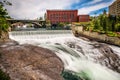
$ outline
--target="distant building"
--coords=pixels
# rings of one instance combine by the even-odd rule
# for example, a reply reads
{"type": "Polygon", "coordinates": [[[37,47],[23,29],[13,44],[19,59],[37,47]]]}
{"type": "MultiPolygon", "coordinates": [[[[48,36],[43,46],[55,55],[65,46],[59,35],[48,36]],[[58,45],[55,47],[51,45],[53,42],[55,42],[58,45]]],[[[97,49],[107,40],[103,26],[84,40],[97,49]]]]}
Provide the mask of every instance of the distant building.
{"type": "Polygon", "coordinates": [[[47,20],[51,20],[49,21],[53,24],[56,24],[60,22],[65,22],[69,23],[73,22],[77,22],[77,18],[78,10],[47,10],[47,20]]]}
{"type": "Polygon", "coordinates": [[[109,14],[112,15],[120,16],[120,0],[117,0],[109,6],[109,14]]]}
{"type": "Polygon", "coordinates": [[[79,15],[78,18],[78,22],[89,22],[90,20],[90,19],[89,15],[79,15]]]}

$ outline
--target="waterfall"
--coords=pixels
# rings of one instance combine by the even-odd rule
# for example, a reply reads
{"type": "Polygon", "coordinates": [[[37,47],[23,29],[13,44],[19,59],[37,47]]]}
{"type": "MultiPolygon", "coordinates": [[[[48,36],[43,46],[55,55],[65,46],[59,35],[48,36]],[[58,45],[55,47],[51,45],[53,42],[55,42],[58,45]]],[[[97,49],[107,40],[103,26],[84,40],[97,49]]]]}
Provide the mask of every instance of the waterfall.
{"type": "MultiPolygon", "coordinates": [[[[107,45],[101,44],[97,42],[92,42],[88,40],[74,37],[72,33],[72,31],[68,30],[42,30],[40,31],[19,31],[11,32],[9,33],[9,37],[14,40],[19,42],[21,44],[27,43],[28,44],[36,45],[42,47],[47,48],[51,50],[63,61],[65,70],[73,71],[75,74],[76,75],[82,78],[85,80],[83,75],[81,74],[84,73],[85,73],[90,80],[120,80],[120,74],[115,71],[113,71],[112,66],[113,66],[112,63],[114,63],[112,58],[114,58],[111,56],[107,57],[107,54],[115,55],[116,56],[117,54],[116,64],[116,66],[119,62],[120,58],[120,48],[118,47],[107,45]],[[111,52],[108,53],[105,51],[103,46],[107,46],[105,48],[111,52]],[[111,51],[112,50],[114,51],[111,51]],[[118,60],[118,63],[117,62],[118,60]]],[[[118,69],[120,69],[119,65],[118,65],[118,69]]]]}
{"type": "Polygon", "coordinates": [[[37,31],[14,31],[9,33],[9,37],[14,40],[18,41],[22,44],[23,43],[25,43],[29,41],[36,42],[41,43],[39,42],[43,43],[47,43],[52,39],[54,39],[58,37],[62,37],[61,38],[66,36],[70,37],[72,33],[72,31],[70,30],[39,30],[37,31]]]}

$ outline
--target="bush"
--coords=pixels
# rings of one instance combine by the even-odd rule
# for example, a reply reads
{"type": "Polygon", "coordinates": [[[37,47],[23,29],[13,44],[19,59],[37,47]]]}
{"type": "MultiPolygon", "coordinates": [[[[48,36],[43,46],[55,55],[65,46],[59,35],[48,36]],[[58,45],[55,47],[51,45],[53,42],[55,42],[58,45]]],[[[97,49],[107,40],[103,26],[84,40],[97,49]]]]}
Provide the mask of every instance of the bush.
{"type": "Polygon", "coordinates": [[[103,31],[99,31],[99,34],[105,34],[107,32],[103,31]]]}
{"type": "Polygon", "coordinates": [[[120,31],[120,23],[117,23],[115,26],[115,30],[118,31],[120,31]]]}
{"type": "Polygon", "coordinates": [[[117,33],[113,32],[107,32],[107,35],[111,37],[118,37],[117,33]]]}

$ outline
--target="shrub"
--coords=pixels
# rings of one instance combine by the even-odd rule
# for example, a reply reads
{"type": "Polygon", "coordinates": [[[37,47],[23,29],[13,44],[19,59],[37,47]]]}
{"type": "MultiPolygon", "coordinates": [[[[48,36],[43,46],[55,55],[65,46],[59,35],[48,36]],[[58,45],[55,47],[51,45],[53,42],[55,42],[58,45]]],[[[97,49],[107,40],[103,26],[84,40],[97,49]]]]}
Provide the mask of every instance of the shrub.
{"type": "Polygon", "coordinates": [[[117,33],[113,32],[109,32],[111,31],[107,32],[107,35],[111,37],[117,37],[118,36],[117,33]]]}

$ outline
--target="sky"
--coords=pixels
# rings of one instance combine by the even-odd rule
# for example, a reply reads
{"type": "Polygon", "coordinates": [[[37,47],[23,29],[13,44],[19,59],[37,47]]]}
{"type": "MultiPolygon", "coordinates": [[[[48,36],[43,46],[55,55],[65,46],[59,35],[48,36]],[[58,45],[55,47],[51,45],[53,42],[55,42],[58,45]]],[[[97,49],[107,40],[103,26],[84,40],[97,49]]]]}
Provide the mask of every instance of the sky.
{"type": "Polygon", "coordinates": [[[98,15],[102,13],[104,9],[105,10],[108,12],[108,6],[112,4],[115,0],[7,0],[12,3],[12,6],[10,6],[6,5],[5,7],[7,10],[10,16],[15,19],[36,19],[40,17],[43,17],[47,9],[48,10],[53,10],[55,9],[60,10],[64,9],[65,10],[76,10],[77,8],[78,12],[78,15],[83,14],[89,14],[90,16],[94,16],[95,14],[98,15]]]}

